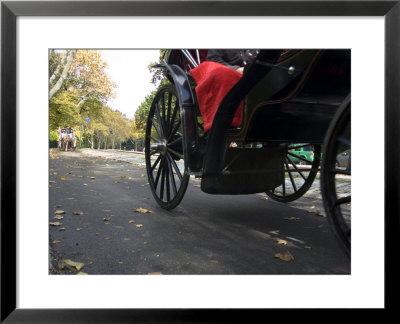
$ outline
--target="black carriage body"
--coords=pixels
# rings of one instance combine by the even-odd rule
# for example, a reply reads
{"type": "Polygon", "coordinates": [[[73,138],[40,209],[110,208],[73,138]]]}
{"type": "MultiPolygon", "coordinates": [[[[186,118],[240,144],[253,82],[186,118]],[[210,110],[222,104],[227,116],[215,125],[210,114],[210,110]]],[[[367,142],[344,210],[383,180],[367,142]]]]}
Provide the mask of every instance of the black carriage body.
{"type": "MultiPolygon", "coordinates": [[[[281,50],[262,50],[253,63],[247,65],[243,76],[222,101],[217,112],[205,146],[199,133],[198,120],[199,113],[193,81],[190,76],[190,62],[181,50],[170,50],[166,52],[164,63],[169,80],[174,84],[180,104],[184,132],[183,141],[183,150],[185,159],[185,172],[202,177],[202,190],[208,193],[219,194],[240,194],[262,192],[276,187],[283,175],[283,163],[285,151],[282,144],[297,143],[311,143],[322,144],[328,126],[340,104],[350,92],[351,68],[351,50],[286,50],[283,55],[281,50]],[[243,101],[244,117],[240,127],[233,129],[230,125],[237,107],[243,101]],[[261,148],[229,148],[230,142],[255,143],[263,143],[261,148]]],[[[192,56],[202,61],[206,55],[206,50],[195,51],[190,49],[192,56]]]]}
{"type": "Polygon", "coordinates": [[[245,100],[245,108],[250,112],[244,128],[241,134],[248,141],[258,141],[298,143],[322,143],[327,129],[338,108],[351,91],[351,50],[307,50],[294,53],[291,57],[282,60],[281,66],[289,70],[292,66],[294,70],[292,74],[286,73],[278,68],[272,71],[250,92],[245,100]],[[272,90],[267,93],[269,85],[274,85],[272,90]]]}

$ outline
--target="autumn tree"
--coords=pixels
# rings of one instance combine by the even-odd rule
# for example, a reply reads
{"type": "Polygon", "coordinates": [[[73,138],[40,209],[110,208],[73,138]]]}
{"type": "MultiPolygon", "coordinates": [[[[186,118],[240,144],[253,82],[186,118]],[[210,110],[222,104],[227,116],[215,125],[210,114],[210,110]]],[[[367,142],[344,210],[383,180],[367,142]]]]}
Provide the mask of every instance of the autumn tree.
{"type": "Polygon", "coordinates": [[[50,71],[49,85],[50,91],[49,114],[50,131],[66,125],[77,128],[82,127],[85,123],[85,118],[90,117],[94,119],[98,118],[101,111],[108,100],[114,96],[114,88],[117,86],[110,80],[105,71],[107,64],[102,60],[99,52],[91,50],[68,50],[66,51],[50,51],[49,67],[50,71]]]}

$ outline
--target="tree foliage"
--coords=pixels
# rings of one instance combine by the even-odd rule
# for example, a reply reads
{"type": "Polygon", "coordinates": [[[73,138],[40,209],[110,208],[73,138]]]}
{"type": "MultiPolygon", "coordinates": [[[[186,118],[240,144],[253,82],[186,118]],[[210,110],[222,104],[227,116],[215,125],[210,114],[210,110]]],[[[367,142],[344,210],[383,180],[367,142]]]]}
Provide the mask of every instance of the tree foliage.
{"type": "MultiPolygon", "coordinates": [[[[136,111],[135,116],[135,123],[136,129],[144,133],[151,105],[157,92],[158,91],[153,91],[148,95],[146,96],[136,111]]],[[[152,83],[158,86],[158,89],[168,83],[170,82],[167,77],[165,68],[153,68],[153,66],[162,63],[166,53],[166,50],[161,49],[160,51],[159,62],[154,62],[150,63],[148,67],[152,75],[152,83]]]]}
{"type": "MultiPolygon", "coordinates": [[[[49,129],[51,140],[55,138],[58,128],[68,126],[74,128],[79,142],[93,148],[117,148],[129,140],[137,146],[143,143],[147,118],[156,90],[146,96],[135,114],[135,120],[129,120],[120,111],[114,111],[107,105],[109,100],[114,97],[115,84],[106,73],[107,63],[103,61],[99,52],[94,50],[69,50],[57,51],[51,50],[49,54],[49,88],[50,92],[49,109],[49,129]]],[[[155,69],[150,69],[153,74],[152,83],[161,86],[166,82],[165,73],[155,69]]],[[[164,51],[160,50],[160,59],[164,55],[164,51]]],[[[153,65],[160,62],[150,63],[149,68],[153,65]]]]}

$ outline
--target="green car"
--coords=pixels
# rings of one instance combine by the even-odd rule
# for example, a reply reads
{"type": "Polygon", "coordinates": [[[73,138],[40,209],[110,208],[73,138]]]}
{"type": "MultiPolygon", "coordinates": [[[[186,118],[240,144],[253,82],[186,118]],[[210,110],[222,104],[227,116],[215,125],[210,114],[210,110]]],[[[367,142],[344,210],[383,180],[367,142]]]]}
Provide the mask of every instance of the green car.
{"type": "Polygon", "coordinates": [[[289,150],[293,155],[289,155],[292,161],[296,164],[310,164],[313,162],[314,158],[314,150],[313,146],[309,145],[301,144],[294,144],[289,147],[295,147],[289,150]],[[303,160],[298,158],[298,157],[302,158],[308,161],[309,163],[303,160]]]}

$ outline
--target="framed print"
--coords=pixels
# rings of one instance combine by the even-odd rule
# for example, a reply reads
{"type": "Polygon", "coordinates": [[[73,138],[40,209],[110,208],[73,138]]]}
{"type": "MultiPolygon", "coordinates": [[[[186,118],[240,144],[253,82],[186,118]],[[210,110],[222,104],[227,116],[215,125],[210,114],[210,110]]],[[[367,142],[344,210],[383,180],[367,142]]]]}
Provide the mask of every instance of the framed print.
{"type": "MultiPolygon", "coordinates": [[[[224,322],[235,317],[238,309],[249,317],[272,309],[355,308],[392,309],[394,302],[390,297],[398,280],[390,263],[397,255],[395,238],[399,229],[399,167],[399,108],[400,6],[399,1],[188,1],[2,1],[1,8],[1,321],[7,323],[32,322],[71,323],[102,322],[224,322]],[[49,48],[61,51],[68,49],[141,49],[180,48],[189,48],[257,48],[305,48],[352,49],[351,90],[356,101],[352,122],[356,130],[352,135],[358,145],[353,159],[354,171],[354,224],[352,232],[356,238],[351,260],[351,272],[343,276],[293,276],[276,275],[273,280],[267,276],[115,276],[52,276],[44,272],[48,250],[42,251],[43,244],[49,244],[48,225],[43,230],[43,217],[49,213],[47,200],[48,194],[48,111],[49,75],[49,48]],[[25,131],[32,128],[35,139],[25,131]],[[345,289],[346,296],[335,295],[345,289]]],[[[171,161],[171,173],[175,164],[171,161]]]]}

